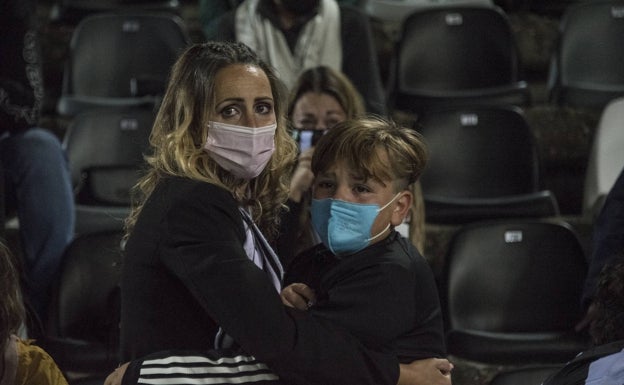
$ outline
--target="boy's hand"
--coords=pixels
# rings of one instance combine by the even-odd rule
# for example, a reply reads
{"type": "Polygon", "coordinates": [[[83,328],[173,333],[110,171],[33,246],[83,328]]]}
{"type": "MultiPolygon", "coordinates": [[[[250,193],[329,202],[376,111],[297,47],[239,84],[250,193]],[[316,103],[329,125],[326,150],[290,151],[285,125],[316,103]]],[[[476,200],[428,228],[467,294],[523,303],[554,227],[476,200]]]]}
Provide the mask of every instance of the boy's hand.
{"type": "Polygon", "coordinates": [[[281,294],[281,298],[284,305],[295,308],[301,310],[306,310],[314,304],[316,300],[316,297],[314,292],[311,288],[306,285],[302,283],[293,283],[282,290],[281,294]]]}

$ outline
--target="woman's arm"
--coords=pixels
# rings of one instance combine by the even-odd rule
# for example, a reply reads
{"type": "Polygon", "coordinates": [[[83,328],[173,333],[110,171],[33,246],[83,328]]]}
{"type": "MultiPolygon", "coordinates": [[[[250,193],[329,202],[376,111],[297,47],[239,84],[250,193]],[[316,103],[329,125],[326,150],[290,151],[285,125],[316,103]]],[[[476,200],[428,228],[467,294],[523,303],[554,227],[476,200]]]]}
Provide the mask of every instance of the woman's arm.
{"type": "Polygon", "coordinates": [[[431,358],[414,361],[409,364],[400,364],[400,375],[398,385],[451,385],[451,373],[453,366],[448,360],[437,358],[431,358]]]}
{"type": "Polygon", "coordinates": [[[264,362],[282,378],[294,382],[357,384],[396,384],[400,372],[396,357],[368,350],[354,337],[346,331],[307,313],[288,309],[282,305],[279,295],[265,273],[247,258],[240,241],[226,236],[228,228],[237,226],[231,210],[225,208],[223,202],[215,198],[214,191],[199,188],[172,207],[171,214],[167,219],[167,239],[163,248],[163,261],[177,278],[185,284],[195,300],[245,351],[264,362]]]}
{"type": "MultiPolygon", "coordinates": [[[[156,355],[153,360],[137,361],[123,364],[106,378],[104,385],[130,385],[137,384],[141,377],[141,373],[149,375],[152,380],[157,380],[161,376],[171,381],[171,372],[179,373],[176,381],[181,382],[185,378],[193,373],[195,379],[198,372],[205,373],[206,378],[210,376],[219,378],[220,383],[230,383],[243,384],[261,381],[267,385],[272,383],[279,384],[277,376],[272,377],[266,366],[257,362],[251,357],[241,357],[238,361],[241,367],[236,367],[229,363],[224,362],[223,357],[217,356],[211,365],[209,355],[202,353],[195,355],[181,356],[170,356],[166,352],[160,360],[156,355]],[[227,371],[236,372],[236,376],[229,374],[223,376],[227,371]],[[217,359],[222,363],[220,369],[217,359]],[[166,360],[169,364],[162,364],[166,360]]],[[[453,365],[445,359],[430,358],[400,365],[400,377],[397,385],[451,385],[451,372],[453,365]]]]}

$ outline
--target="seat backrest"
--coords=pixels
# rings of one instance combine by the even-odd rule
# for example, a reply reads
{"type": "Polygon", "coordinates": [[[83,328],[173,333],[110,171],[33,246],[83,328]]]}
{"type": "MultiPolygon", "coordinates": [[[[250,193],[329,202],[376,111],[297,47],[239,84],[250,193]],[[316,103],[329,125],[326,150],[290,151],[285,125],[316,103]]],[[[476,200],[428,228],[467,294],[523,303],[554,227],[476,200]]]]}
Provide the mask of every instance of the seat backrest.
{"type": "Polygon", "coordinates": [[[455,90],[491,87],[511,84],[519,79],[518,64],[515,42],[510,25],[504,13],[497,7],[463,6],[465,7],[444,7],[419,10],[409,15],[404,22],[401,36],[396,48],[397,58],[396,68],[397,74],[396,81],[399,92],[414,90],[455,90]]]}
{"type": "Polygon", "coordinates": [[[117,332],[118,324],[119,308],[119,285],[121,273],[122,253],[122,231],[114,231],[82,235],[72,241],[65,253],[56,291],[54,294],[52,330],[55,335],[61,338],[70,338],[89,341],[111,342],[110,338],[117,332]]]}
{"type": "Polygon", "coordinates": [[[96,205],[107,205],[130,206],[130,190],[139,177],[144,157],[149,151],[149,137],[156,112],[150,109],[133,108],[116,110],[95,110],[79,114],[71,123],[64,138],[63,145],[68,157],[77,203],[96,205]]]}
{"type": "Polygon", "coordinates": [[[141,13],[114,14],[89,15],[79,23],[73,33],[64,74],[62,91],[58,106],[59,114],[74,115],[78,107],[68,106],[67,99],[86,99],[96,105],[110,99],[137,98],[162,95],[172,66],[176,59],[189,44],[190,40],[181,18],[173,15],[141,13]]]}
{"type": "Polygon", "coordinates": [[[120,300],[120,287],[123,246],[122,242],[123,230],[109,232],[93,233],[76,237],[65,251],[57,282],[53,289],[46,335],[41,341],[42,345],[63,371],[71,384],[90,378],[99,378],[99,384],[119,364],[119,327],[121,307],[120,300]]]}
{"type": "Polygon", "coordinates": [[[558,48],[553,56],[549,85],[552,100],[560,104],[578,107],[601,107],[615,97],[624,95],[624,51],[621,44],[624,39],[624,0],[598,0],[581,2],[568,8],[561,19],[558,48]]]}
{"type": "Polygon", "coordinates": [[[583,202],[583,212],[588,213],[595,213],[599,212],[601,201],[610,191],[620,173],[624,168],[624,122],[624,97],[613,100],[607,105],[601,115],[594,137],[589,156],[584,185],[583,202]]]}
{"type": "Polygon", "coordinates": [[[363,0],[362,8],[371,16],[377,19],[393,22],[400,22],[411,13],[417,10],[434,7],[439,7],[467,5],[494,6],[493,0],[406,0],[402,1],[390,0],[363,0]]]}
{"type": "Polygon", "coordinates": [[[425,114],[416,127],[423,135],[429,149],[429,161],[421,179],[424,196],[440,196],[456,198],[489,198],[537,192],[539,188],[539,164],[537,151],[532,132],[522,111],[518,108],[493,106],[434,111],[425,114]]]}
{"type": "Polygon", "coordinates": [[[449,330],[464,330],[505,333],[518,333],[525,332],[542,333],[562,331],[571,331],[582,315],[580,307],[580,296],[587,267],[583,249],[575,232],[569,225],[560,221],[536,221],[507,220],[469,224],[459,229],[452,239],[446,257],[441,290],[449,330]]]}
{"type": "Polygon", "coordinates": [[[135,12],[139,11],[164,12],[179,14],[180,10],[180,4],[179,0],[58,0],[50,9],[50,20],[54,22],[60,22],[73,24],[77,23],[85,17],[96,13],[111,12],[135,12]]]}
{"type": "Polygon", "coordinates": [[[561,369],[564,365],[539,365],[527,366],[504,370],[496,374],[489,383],[489,385],[540,385],[551,375],[561,369]]]}

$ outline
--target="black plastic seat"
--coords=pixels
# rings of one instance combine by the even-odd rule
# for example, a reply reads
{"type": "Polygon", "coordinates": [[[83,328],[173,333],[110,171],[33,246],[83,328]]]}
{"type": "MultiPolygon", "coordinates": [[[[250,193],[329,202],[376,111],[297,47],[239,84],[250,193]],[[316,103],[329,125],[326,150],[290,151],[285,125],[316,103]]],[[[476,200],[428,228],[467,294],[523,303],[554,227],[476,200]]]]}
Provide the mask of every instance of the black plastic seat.
{"type": "Polygon", "coordinates": [[[117,110],[94,110],[77,115],[68,128],[63,143],[64,148],[67,153],[76,199],[76,232],[80,233],[110,229],[119,229],[123,227],[123,221],[130,211],[131,201],[130,190],[141,175],[143,156],[149,152],[149,137],[155,116],[153,109],[130,108],[117,110]]]}
{"type": "Polygon", "coordinates": [[[381,20],[393,22],[400,22],[411,13],[417,10],[435,7],[442,7],[462,5],[467,5],[491,6],[495,3],[491,0],[408,0],[404,1],[388,0],[364,0],[360,6],[372,17],[381,20]]]}
{"type": "Polygon", "coordinates": [[[587,347],[587,337],[574,333],[574,326],[583,316],[580,304],[581,291],[587,268],[583,248],[575,232],[567,223],[560,221],[514,220],[503,220],[475,223],[461,227],[451,240],[441,281],[441,296],[447,324],[447,347],[449,355],[491,364],[543,364],[564,363],[587,347]]]}
{"type": "Polygon", "coordinates": [[[388,100],[391,108],[418,113],[437,107],[483,104],[527,105],[531,102],[527,83],[521,79],[515,39],[507,17],[500,8],[479,6],[448,6],[419,10],[412,13],[404,20],[399,40],[396,45],[388,83],[388,100]]]}
{"type": "Polygon", "coordinates": [[[515,368],[502,371],[496,374],[488,385],[541,385],[544,381],[563,367],[563,364],[552,364],[550,365],[538,365],[515,368]]]}
{"type": "Polygon", "coordinates": [[[590,151],[585,176],[583,195],[583,212],[591,218],[599,213],[604,200],[624,167],[624,125],[624,96],[610,101],[602,112],[593,138],[593,142],[590,151]]]}
{"type": "Polygon", "coordinates": [[[46,336],[38,342],[53,358],[68,379],[70,385],[77,384],[103,383],[104,378],[119,365],[120,280],[122,259],[122,241],[123,231],[118,231],[84,234],[74,239],[65,252],[58,280],[53,291],[46,336]]]}
{"type": "Polygon", "coordinates": [[[514,107],[479,106],[431,111],[423,115],[417,127],[424,137],[429,149],[429,162],[421,178],[427,223],[460,224],[479,220],[514,217],[548,217],[560,215],[556,197],[548,190],[541,189],[539,178],[540,165],[532,132],[521,110],[514,107]]]}
{"type": "Polygon", "coordinates": [[[621,47],[624,36],[624,1],[618,0],[609,1],[599,0],[581,2],[567,8],[560,22],[558,47],[552,57],[549,79],[549,88],[550,100],[554,103],[573,107],[602,108],[611,100],[624,94],[624,52],[621,47]]]}
{"type": "Polygon", "coordinates": [[[94,108],[146,105],[157,105],[164,91],[171,67],[179,55],[191,42],[182,19],[173,15],[139,13],[138,14],[98,14],[87,17],[80,22],[73,33],[64,74],[62,90],[57,106],[58,114],[73,116],[80,112],[94,108]]]}
{"type": "Polygon", "coordinates": [[[176,14],[180,14],[180,4],[179,0],[58,0],[50,9],[50,14],[49,18],[53,22],[76,24],[85,17],[98,13],[104,13],[113,12],[117,13],[138,12],[163,12],[176,14]]]}

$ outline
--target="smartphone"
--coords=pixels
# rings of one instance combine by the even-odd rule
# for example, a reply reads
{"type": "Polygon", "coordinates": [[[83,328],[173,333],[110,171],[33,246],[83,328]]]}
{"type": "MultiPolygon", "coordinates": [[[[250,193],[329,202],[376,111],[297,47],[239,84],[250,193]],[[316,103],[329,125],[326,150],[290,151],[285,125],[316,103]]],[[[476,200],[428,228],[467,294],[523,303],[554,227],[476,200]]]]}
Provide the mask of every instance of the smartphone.
{"type": "Polygon", "coordinates": [[[295,130],[293,132],[295,140],[298,142],[299,148],[301,152],[305,151],[311,147],[316,145],[319,139],[325,134],[326,130],[310,130],[301,129],[295,130]]]}

